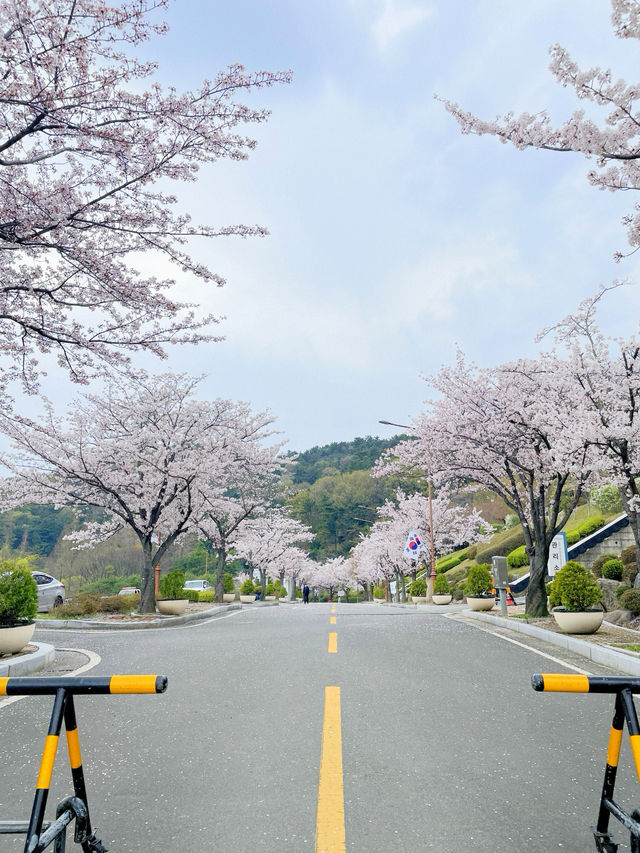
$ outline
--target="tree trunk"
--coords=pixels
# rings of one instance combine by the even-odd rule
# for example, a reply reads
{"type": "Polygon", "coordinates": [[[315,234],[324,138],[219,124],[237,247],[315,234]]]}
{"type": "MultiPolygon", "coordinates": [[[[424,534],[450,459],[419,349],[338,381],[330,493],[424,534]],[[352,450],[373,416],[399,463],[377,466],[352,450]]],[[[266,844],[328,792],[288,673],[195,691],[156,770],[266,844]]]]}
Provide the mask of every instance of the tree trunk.
{"type": "Polygon", "coordinates": [[[140,611],[142,613],[155,613],[154,565],[153,564],[153,544],[150,539],[140,538],[143,554],[140,611]]]}
{"type": "Polygon", "coordinates": [[[406,595],[406,588],[405,577],[404,573],[400,573],[401,585],[401,599],[403,603],[406,603],[407,598],[406,595]]]}
{"type": "Polygon", "coordinates": [[[265,600],[265,591],[267,575],[266,570],[259,569],[260,577],[260,583],[261,587],[260,600],[263,601],[265,600]]]}
{"type": "Polygon", "coordinates": [[[543,617],[548,616],[547,597],[545,582],[545,578],[547,569],[547,549],[536,544],[533,560],[530,566],[530,575],[526,598],[526,613],[532,617],[543,617]]]}
{"type": "Polygon", "coordinates": [[[224,571],[226,563],[226,548],[224,544],[216,549],[216,576],[215,583],[214,600],[219,603],[223,602],[224,582],[224,571]]]}

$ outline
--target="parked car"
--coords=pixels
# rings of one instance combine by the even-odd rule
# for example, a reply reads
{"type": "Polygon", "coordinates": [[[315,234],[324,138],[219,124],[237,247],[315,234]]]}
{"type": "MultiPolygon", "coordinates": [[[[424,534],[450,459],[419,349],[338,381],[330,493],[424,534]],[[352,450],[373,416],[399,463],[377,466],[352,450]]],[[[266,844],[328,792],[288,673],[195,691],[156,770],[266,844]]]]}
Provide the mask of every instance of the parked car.
{"type": "Polygon", "coordinates": [[[37,584],[38,600],[38,612],[48,612],[50,608],[59,606],[64,603],[65,589],[64,584],[52,576],[42,571],[37,570],[30,572],[37,584]]]}
{"type": "Polygon", "coordinates": [[[127,587],[124,587],[119,590],[118,595],[141,595],[141,589],[131,586],[127,587]]]}
{"type": "Polygon", "coordinates": [[[205,579],[199,579],[197,580],[189,580],[184,583],[183,589],[188,590],[196,590],[201,591],[206,590],[213,589],[212,585],[205,579]]]}

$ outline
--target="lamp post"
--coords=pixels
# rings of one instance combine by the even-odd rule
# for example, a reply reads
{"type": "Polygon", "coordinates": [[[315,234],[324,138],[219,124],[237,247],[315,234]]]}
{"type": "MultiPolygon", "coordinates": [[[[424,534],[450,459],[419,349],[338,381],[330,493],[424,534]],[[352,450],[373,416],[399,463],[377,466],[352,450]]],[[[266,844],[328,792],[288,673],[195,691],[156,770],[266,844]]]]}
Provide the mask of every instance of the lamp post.
{"type": "MultiPolygon", "coordinates": [[[[436,575],[435,566],[435,558],[433,528],[432,493],[431,480],[431,472],[430,461],[427,462],[428,484],[428,498],[429,520],[430,546],[430,574],[427,582],[426,597],[427,603],[433,603],[433,588],[436,575]]],[[[394,426],[409,430],[413,429],[409,425],[401,424],[384,420],[379,420],[379,424],[394,426]]]]}

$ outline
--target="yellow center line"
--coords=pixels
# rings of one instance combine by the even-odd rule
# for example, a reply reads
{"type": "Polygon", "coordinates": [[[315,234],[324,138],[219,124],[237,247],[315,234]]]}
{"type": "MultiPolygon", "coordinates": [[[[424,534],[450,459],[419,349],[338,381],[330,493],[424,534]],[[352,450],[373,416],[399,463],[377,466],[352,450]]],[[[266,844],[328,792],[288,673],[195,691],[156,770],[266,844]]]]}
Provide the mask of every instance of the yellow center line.
{"type": "Polygon", "coordinates": [[[330,624],[336,624],[336,617],[334,616],[330,616],[330,624]]]}
{"type": "Polygon", "coordinates": [[[328,643],[328,650],[327,648],[328,653],[337,653],[337,632],[329,632],[328,643]]]}
{"type": "Polygon", "coordinates": [[[324,712],[321,757],[318,793],[316,836],[316,853],[342,853],[346,850],[345,837],[341,730],[340,688],[336,686],[326,686],[324,712]]]}
{"type": "Polygon", "coordinates": [[[331,609],[331,613],[334,614],[335,614],[336,610],[336,608],[335,604],[332,604],[331,609]]]}

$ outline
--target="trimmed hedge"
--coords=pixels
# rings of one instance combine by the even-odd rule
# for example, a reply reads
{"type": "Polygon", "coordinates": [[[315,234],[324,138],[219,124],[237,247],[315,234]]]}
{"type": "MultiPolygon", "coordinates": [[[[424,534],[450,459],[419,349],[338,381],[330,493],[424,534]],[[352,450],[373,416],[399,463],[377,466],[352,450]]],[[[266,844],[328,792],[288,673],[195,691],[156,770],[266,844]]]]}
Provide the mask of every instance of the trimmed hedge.
{"type": "Polygon", "coordinates": [[[591,569],[592,572],[596,578],[602,577],[602,569],[605,563],[613,559],[617,559],[617,555],[614,553],[607,553],[602,555],[595,560],[591,569]]]}
{"type": "Polygon", "coordinates": [[[506,558],[507,560],[507,565],[512,568],[517,568],[529,565],[529,559],[525,549],[525,545],[523,545],[508,554],[506,558]]]}
{"type": "Polygon", "coordinates": [[[506,556],[524,544],[524,535],[522,529],[518,528],[505,537],[498,543],[491,542],[477,546],[476,559],[479,564],[490,563],[492,556],[506,556]]]}
{"type": "Polygon", "coordinates": [[[623,564],[634,563],[636,562],[636,548],[634,544],[622,550],[620,558],[623,564]]]}
{"type": "Polygon", "coordinates": [[[436,562],[436,573],[445,572],[450,569],[455,567],[468,558],[468,551],[466,548],[465,550],[453,553],[440,558],[436,562]]]}
{"type": "Polygon", "coordinates": [[[622,562],[619,559],[615,558],[605,562],[602,567],[602,574],[603,578],[611,580],[621,581],[624,567],[622,562]]]}
{"type": "Polygon", "coordinates": [[[627,589],[619,598],[622,609],[629,610],[633,613],[636,614],[640,613],[640,590],[632,589],[627,589]]]}

